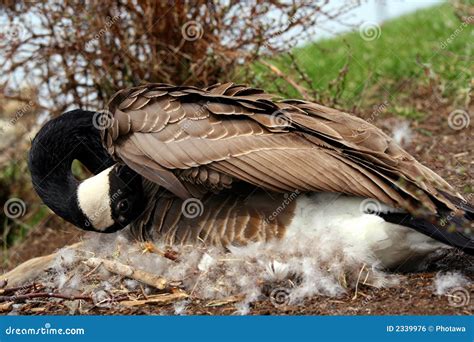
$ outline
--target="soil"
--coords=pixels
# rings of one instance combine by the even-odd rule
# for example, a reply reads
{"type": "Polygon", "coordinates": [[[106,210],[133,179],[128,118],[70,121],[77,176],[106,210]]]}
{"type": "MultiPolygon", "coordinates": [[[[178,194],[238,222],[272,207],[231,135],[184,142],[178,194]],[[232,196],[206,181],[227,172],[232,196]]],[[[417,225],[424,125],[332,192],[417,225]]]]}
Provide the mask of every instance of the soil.
{"type": "MultiPolygon", "coordinates": [[[[466,305],[458,306],[451,304],[449,296],[434,294],[433,281],[438,271],[458,269],[474,280],[474,257],[465,256],[460,252],[450,252],[448,256],[434,262],[426,272],[403,275],[399,286],[382,289],[361,286],[356,293],[352,292],[340,298],[314,297],[297,306],[276,306],[267,298],[251,304],[249,314],[262,315],[395,315],[403,314],[432,315],[471,315],[474,310],[474,285],[466,288],[470,295],[470,302],[466,305]]],[[[429,100],[415,98],[413,108],[423,108],[427,114],[420,122],[409,122],[413,134],[410,144],[405,148],[416,158],[439,174],[452,185],[472,203],[472,179],[474,163],[471,153],[474,149],[473,129],[472,125],[460,130],[451,129],[448,124],[448,115],[455,109],[429,100]]],[[[48,254],[63,246],[79,241],[83,233],[55,217],[48,223],[32,231],[22,243],[10,249],[7,268],[12,268],[24,261],[34,257],[48,254]]],[[[131,314],[135,315],[148,314],[174,314],[173,304],[161,305],[148,304],[135,307],[126,307],[115,305],[108,308],[93,306],[85,311],[81,311],[81,306],[72,306],[71,301],[44,299],[33,299],[15,310],[20,314],[131,314]]],[[[234,303],[229,303],[218,306],[210,306],[198,300],[190,300],[184,314],[209,315],[224,315],[235,314],[236,310],[234,303]]],[[[374,121],[375,125],[389,132],[393,125],[404,120],[385,114],[374,121]]]]}

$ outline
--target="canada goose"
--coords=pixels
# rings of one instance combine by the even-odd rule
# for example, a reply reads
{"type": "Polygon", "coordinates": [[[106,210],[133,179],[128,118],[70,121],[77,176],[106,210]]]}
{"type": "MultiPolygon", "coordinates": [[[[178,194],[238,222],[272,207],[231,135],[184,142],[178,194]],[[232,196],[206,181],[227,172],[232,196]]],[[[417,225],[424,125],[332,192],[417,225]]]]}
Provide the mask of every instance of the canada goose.
{"type": "Polygon", "coordinates": [[[433,171],[418,162],[378,128],[355,116],[314,103],[297,100],[273,101],[273,96],[258,89],[227,83],[203,89],[163,84],[149,84],[120,91],[109,101],[108,110],[97,113],[80,110],[68,112],[46,123],[32,142],[29,163],[34,188],[43,200],[55,213],[82,229],[108,233],[117,231],[130,224],[132,232],[142,240],[161,236],[170,244],[200,242],[223,246],[274,239],[297,233],[299,229],[312,230],[318,218],[354,236],[354,243],[363,240],[372,244],[374,252],[386,267],[396,266],[410,256],[423,255],[445,244],[457,247],[470,254],[474,254],[474,243],[466,229],[472,221],[474,210],[455,190],[433,171]],[[71,164],[74,159],[81,161],[95,176],[80,182],[72,175],[71,164]]]}

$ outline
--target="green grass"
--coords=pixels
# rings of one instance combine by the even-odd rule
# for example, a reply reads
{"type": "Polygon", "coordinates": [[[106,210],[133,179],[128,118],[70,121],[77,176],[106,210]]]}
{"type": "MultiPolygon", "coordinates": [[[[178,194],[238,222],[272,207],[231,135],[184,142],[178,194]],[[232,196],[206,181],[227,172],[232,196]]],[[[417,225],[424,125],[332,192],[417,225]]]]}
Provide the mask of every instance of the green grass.
{"type": "MultiPolygon", "coordinates": [[[[392,112],[415,119],[424,115],[406,104],[417,87],[435,85],[442,97],[455,104],[461,104],[465,102],[470,91],[472,75],[473,30],[472,25],[464,25],[455,15],[450,4],[439,6],[419,11],[387,22],[382,25],[379,38],[371,41],[364,40],[358,31],[349,33],[338,37],[317,42],[294,50],[293,53],[298,63],[311,79],[315,88],[323,93],[330,89],[330,82],[338,77],[339,72],[348,60],[349,66],[343,91],[340,95],[339,105],[351,109],[355,104],[364,108],[388,100],[392,112]],[[447,39],[454,34],[453,38],[448,44],[447,39]]],[[[288,56],[271,61],[285,71],[290,63],[288,56]]],[[[333,96],[335,90],[329,90],[333,96]]],[[[273,89],[270,83],[268,88],[273,89]]]]}

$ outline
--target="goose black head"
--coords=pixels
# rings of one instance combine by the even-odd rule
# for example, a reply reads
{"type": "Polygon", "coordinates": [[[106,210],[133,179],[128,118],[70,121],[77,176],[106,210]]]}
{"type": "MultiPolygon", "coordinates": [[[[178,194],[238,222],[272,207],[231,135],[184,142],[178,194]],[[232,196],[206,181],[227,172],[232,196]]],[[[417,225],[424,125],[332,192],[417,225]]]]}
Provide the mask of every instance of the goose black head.
{"type": "Polygon", "coordinates": [[[29,167],[34,188],[45,204],[58,215],[82,229],[106,233],[112,233],[124,228],[138,218],[145,208],[145,197],[143,191],[141,176],[125,165],[114,161],[102,144],[100,130],[93,124],[95,112],[76,110],[64,114],[47,122],[38,133],[32,142],[32,146],[29,155],[29,167]],[[83,164],[95,175],[81,182],[72,175],[71,167],[72,163],[76,158],[83,164]]]}

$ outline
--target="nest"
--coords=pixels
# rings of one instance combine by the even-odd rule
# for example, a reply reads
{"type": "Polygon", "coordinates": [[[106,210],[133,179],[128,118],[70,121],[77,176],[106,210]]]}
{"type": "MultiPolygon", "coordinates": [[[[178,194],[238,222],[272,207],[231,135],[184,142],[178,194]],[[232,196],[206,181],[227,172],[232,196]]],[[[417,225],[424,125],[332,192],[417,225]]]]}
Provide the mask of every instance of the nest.
{"type": "Polygon", "coordinates": [[[33,259],[4,275],[1,279],[8,279],[9,284],[3,281],[0,300],[2,311],[10,311],[26,303],[33,306],[29,312],[41,312],[45,306],[66,305],[72,313],[85,313],[96,312],[98,308],[124,308],[152,305],[174,305],[175,314],[181,312],[188,302],[199,302],[204,307],[213,307],[232,303],[237,313],[248,313],[250,304],[258,300],[270,300],[275,306],[300,305],[306,299],[315,295],[338,297],[350,293],[353,298],[363,294],[362,288],[373,287],[380,288],[397,284],[399,276],[390,275],[379,269],[377,261],[364,251],[345,245],[343,240],[326,237],[313,238],[305,236],[295,237],[293,241],[282,241],[264,244],[258,243],[244,247],[232,247],[227,250],[201,245],[173,247],[151,242],[140,243],[128,240],[125,236],[119,234],[114,236],[94,236],[78,244],[64,248],[52,255],[33,259]]]}

